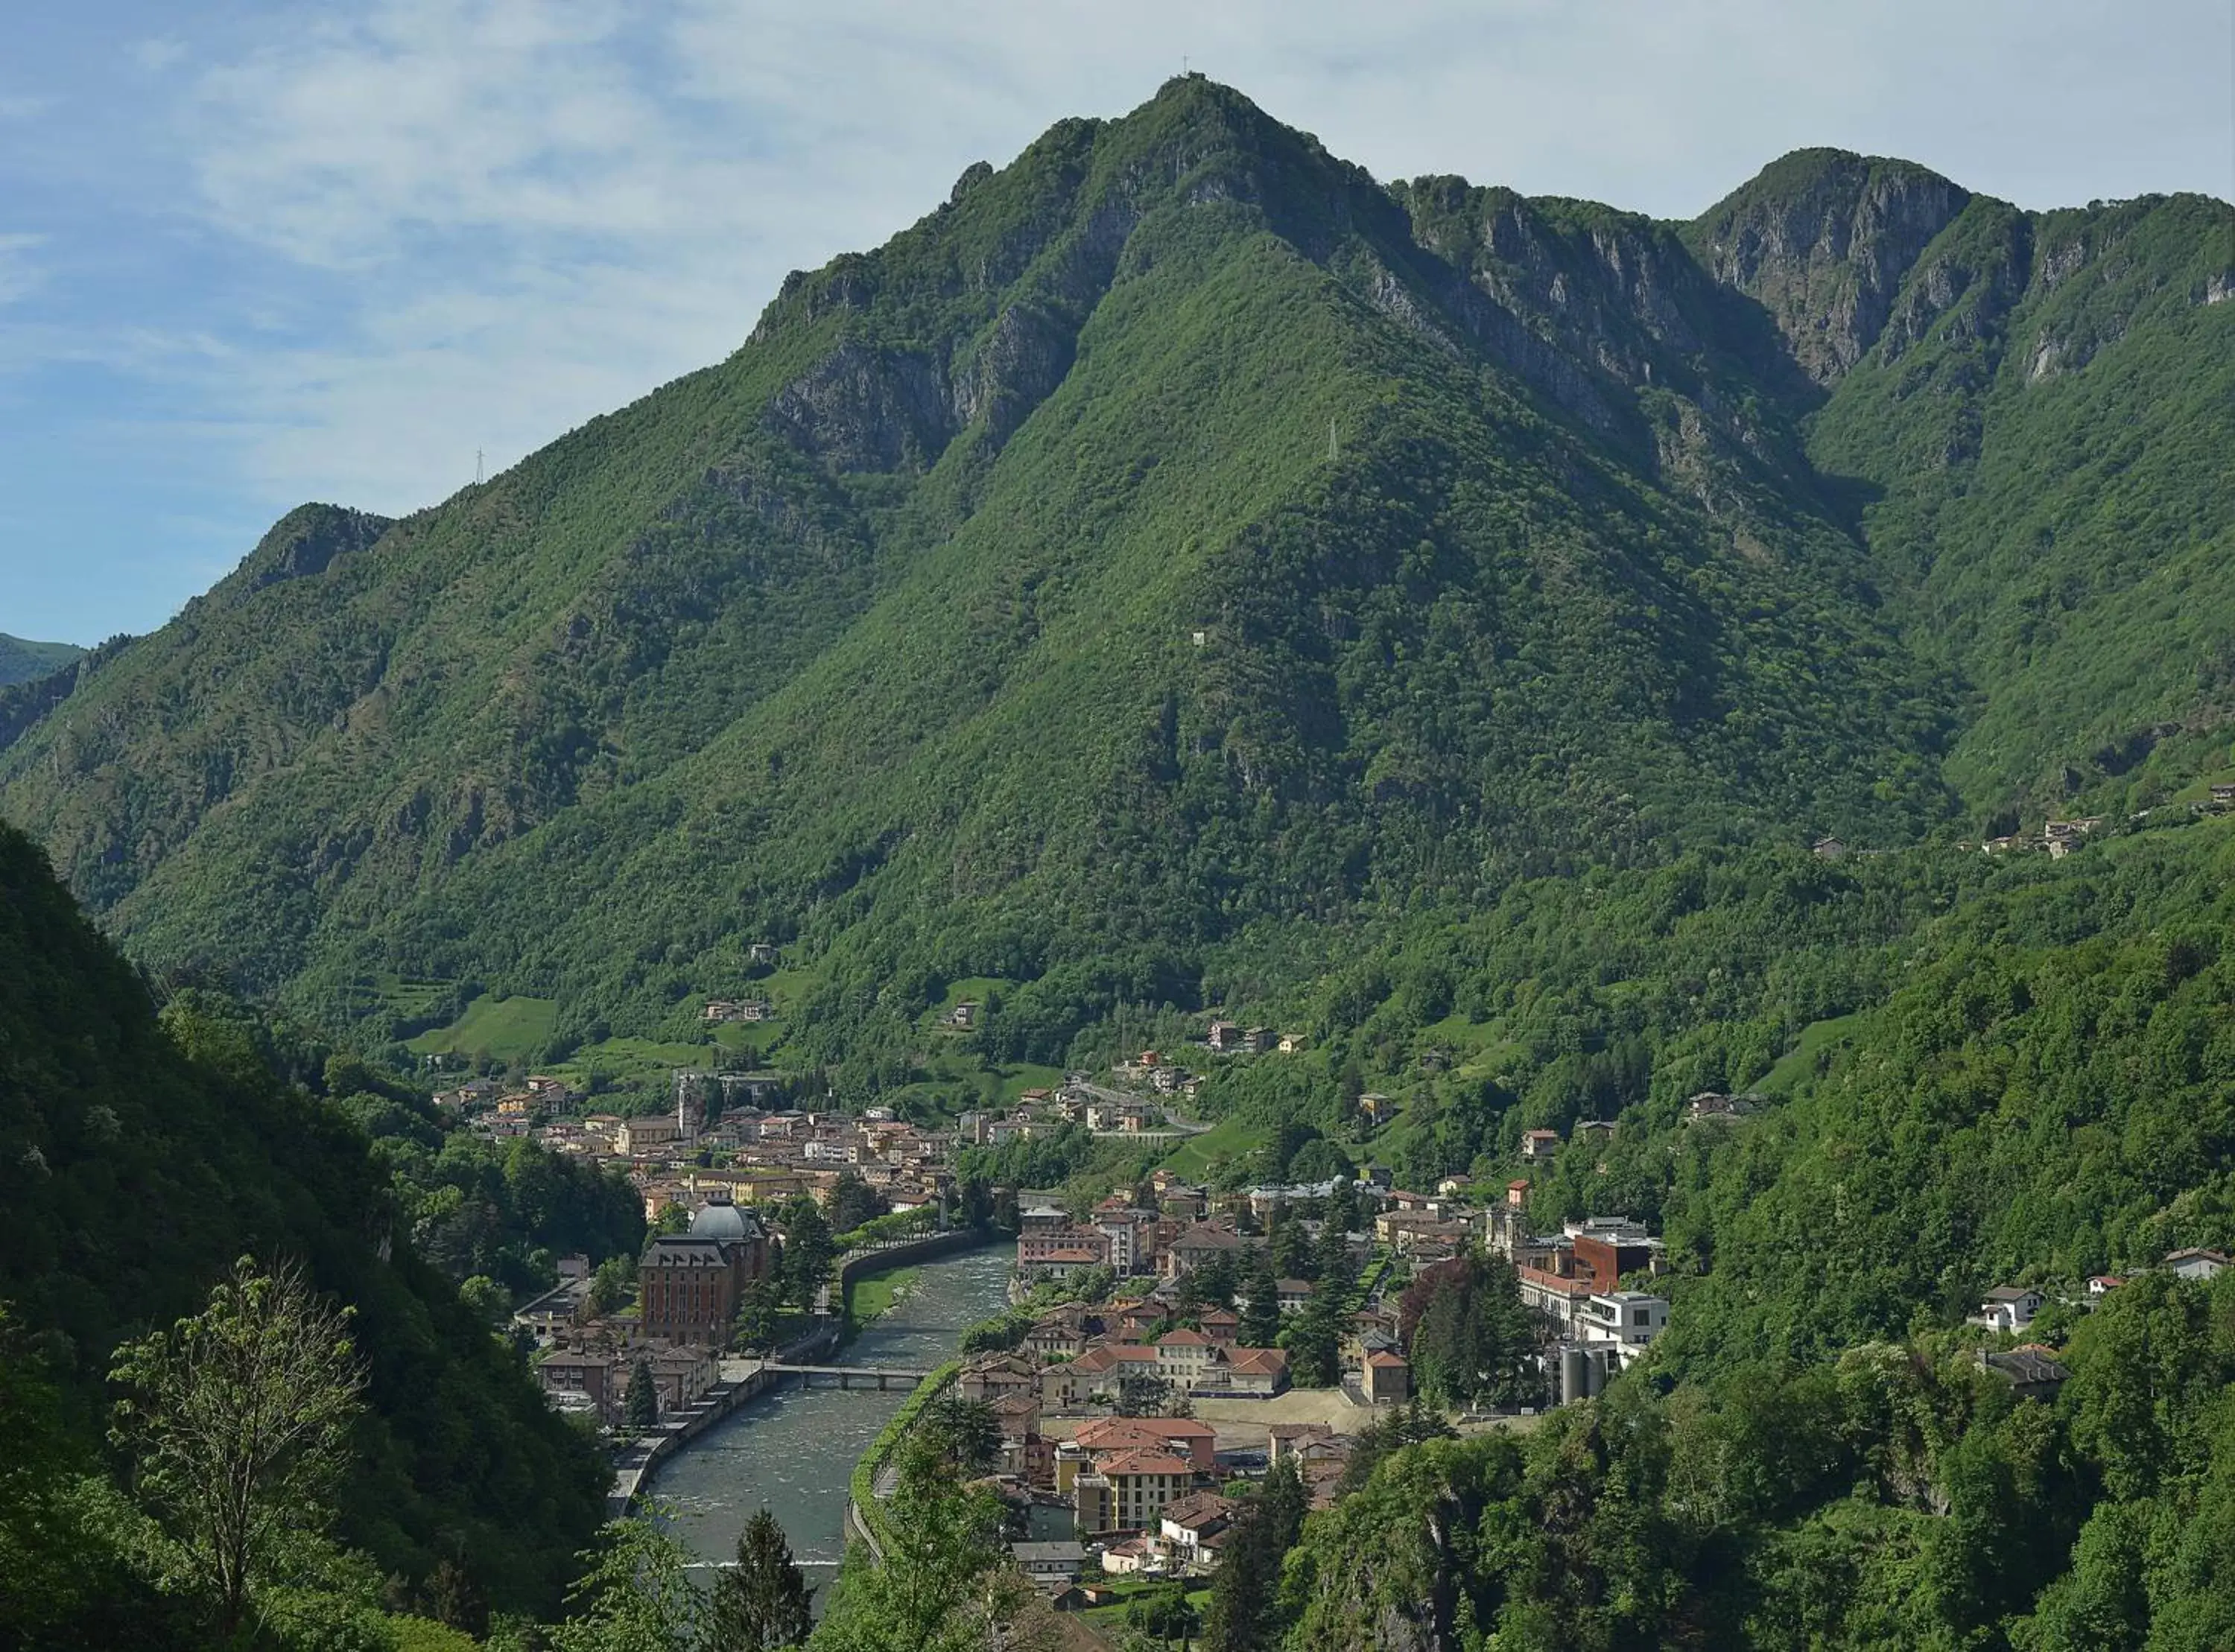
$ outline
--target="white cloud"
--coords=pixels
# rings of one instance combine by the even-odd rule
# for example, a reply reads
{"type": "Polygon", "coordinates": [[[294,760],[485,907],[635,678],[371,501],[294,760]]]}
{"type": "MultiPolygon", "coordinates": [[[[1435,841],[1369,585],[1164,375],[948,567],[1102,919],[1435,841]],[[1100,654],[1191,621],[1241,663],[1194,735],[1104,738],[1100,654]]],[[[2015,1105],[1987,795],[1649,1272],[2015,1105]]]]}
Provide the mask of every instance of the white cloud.
{"type": "Polygon", "coordinates": [[[13,303],[29,295],[42,283],[43,273],[31,255],[46,243],[45,236],[28,233],[0,233],[0,305],[13,303]]]}
{"type": "Polygon", "coordinates": [[[161,75],[175,66],[186,57],[187,50],[185,42],[174,37],[149,37],[134,42],[127,49],[135,67],[150,75],[161,75]]]}
{"type": "MultiPolygon", "coordinates": [[[[2098,0],[1797,9],[1783,0],[1697,0],[1577,8],[1562,0],[1391,0],[1370,11],[1318,0],[1141,0],[1123,9],[1067,0],[1002,0],[965,7],[678,0],[652,9],[623,0],[365,0],[346,16],[276,11],[250,48],[195,78],[183,136],[206,220],[315,284],[316,300],[279,297],[266,336],[239,328],[208,396],[239,433],[244,474],[276,504],[313,494],[400,511],[469,480],[476,447],[507,462],[561,430],[734,348],[786,270],[877,243],[934,205],[968,161],[1002,161],[1065,114],[1116,115],[1147,97],[1183,57],[1385,176],[1444,170],[1673,215],[1696,212],[1786,148],[1816,141],[1907,153],[1980,186],[2013,192],[2060,164],[2083,172],[2115,117],[2073,134],[2058,89],[2102,76],[2104,29],[2127,41],[2126,64],[2167,61],[2142,28],[2098,0]],[[1965,157],[2009,153],[2006,176],[1966,176],[1965,157]]],[[[2029,204],[2126,192],[2081,177],[2029,204]]],[[[2208,21],[2212,0],[2184,0],[2166,11],[2208,21]]]]}

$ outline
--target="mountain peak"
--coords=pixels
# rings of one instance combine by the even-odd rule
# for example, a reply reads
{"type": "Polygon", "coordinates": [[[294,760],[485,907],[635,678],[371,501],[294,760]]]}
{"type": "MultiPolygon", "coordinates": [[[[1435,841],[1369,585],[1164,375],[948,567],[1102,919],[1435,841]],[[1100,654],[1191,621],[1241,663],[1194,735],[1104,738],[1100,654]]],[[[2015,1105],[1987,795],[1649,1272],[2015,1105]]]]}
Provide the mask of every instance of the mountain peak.
{"type": "Polygon", "coordinates": [[[1866,352],[1884,326],[1901,280],[1933,238],[1960,213],[1971,197],[1962,186],[1915,162],[1819,147],[1794,151],[1779,159],[1686,226],[1686,239],[1714,277],[1760,301],[1771,314],[1801,365],[1820,384],[1838,380],[1866,352]]]}
{"type": "Polygon", "coordinates": [[[278,521],[228,578],[227,584],[245,593],[281,582],[322,574],[339,555],[366,549],[392,526],[392,519],[345,506],[311,501],[293,508],[278,521]]]}

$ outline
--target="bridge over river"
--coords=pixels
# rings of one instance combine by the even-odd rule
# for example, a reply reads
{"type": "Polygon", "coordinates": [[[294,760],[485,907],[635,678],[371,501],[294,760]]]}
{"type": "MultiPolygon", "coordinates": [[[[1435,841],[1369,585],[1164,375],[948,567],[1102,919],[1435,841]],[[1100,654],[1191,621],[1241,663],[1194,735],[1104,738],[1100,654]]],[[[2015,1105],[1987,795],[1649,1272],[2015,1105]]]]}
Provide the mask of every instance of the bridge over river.
{"type": "Polygon", "coordinates": [[[796,1374],[803,1388],[835,1387],[842,1389],[856,1388],[883,1389],[895,1388],[910,1392],[931,1374],[932,1367],[911,1367],[801,1364],[767,1362],[760,1367],[778,1380],[796,1374]]]}
{"type": "Polygon", "coordinates": [[[829,1363],[790,1365],[778,1385],[711,1427],[660,1466],[650,1495],[676,1508],[678,1533],[706,1564],[727,1562],[745,1522],[764,1504],[775,1512],[810,1582],[829,1582],[843,1552],[842,1528],[851,1470],[924,1374],[954,1354],[961,1332],[1004,1309],[1013,1247],[1003,1244],[916,1264],[913,1280],[892,1309],[829,1363]]]}

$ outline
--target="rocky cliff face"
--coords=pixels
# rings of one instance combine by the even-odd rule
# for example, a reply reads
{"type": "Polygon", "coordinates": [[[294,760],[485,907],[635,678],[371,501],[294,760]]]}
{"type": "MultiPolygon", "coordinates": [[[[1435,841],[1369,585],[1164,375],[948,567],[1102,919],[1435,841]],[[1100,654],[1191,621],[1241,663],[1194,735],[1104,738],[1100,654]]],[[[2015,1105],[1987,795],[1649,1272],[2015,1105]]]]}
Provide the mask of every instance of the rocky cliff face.
{"type": "Polygon", "coordinates": [[[1802,368],[1820,384],[1834,382],[1853,367],[1882,332],[1903,280],[1925,248],[1960,212],[1970,197],[1962,187],[1918,165],[1829,150],[1807,150],[1785,157],[1687,227],[1686,238],[1708,272],[1766,306],[1802,368]]]}

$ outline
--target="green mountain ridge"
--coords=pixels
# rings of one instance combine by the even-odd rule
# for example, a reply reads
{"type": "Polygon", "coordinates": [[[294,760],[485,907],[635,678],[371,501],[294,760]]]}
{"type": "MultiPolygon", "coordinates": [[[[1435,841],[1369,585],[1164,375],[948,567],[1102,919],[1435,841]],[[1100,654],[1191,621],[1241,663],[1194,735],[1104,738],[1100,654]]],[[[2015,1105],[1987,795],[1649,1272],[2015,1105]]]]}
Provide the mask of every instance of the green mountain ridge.
{"type": "MultiPolygon", "coordinates": [[[[116,1343],[196,1311],[238,1256],[300,1265],[315,1289],[351,1306],[369,1409],[351,1436],[351,1468],[333,1497],[340,1536],[402,1587],[421,1585],[442,1562],[464,1566],[484,1599],[513,1612],[553,1610],[603,1512],[610,1469],[593,1446],[552,1413],[522,1362],[414,1246],[390,1166],[342,1107],[274,1077],[269,1030],[218,1001],[180,994],[159,1014],[142,980],[76,910],[33,844],[0,826],[0,1124],[10,1146],[0,1161],[0,1439],[10,1460],[62,1459],[68,1473],[98,1473],[109,1389],[104,1381],[116,1343]],[[12,1405],[26,1379],[53,1385],[61,1398],[56,1416],[28,1419],[12,1405]]],[[[43,1502],[2,1510],[0,1544],[33,1535],[35,1552],[69,1552],[69,1520],[88,1520],[65,1577],[0,1589],[0,1641],[29,1645],[198,1644],[202,1626],[155,1599],[149,1583],[160,1560],[136,1555],[137,1538],[65,1481],[38,1488],[43,1502]]]]}
{"type": "Polygon", "coordinates": [[[901,1051],[946,981],[1007,979],[1017,1053],[1058,1061],[1071,1034],[1122,998],[1190,1004],[1239,969],[1264,997],[1301,989],[1328,952],[1423,903],[1465,909],[1525,875],[1652,863],[1713,842],[1914,842],[2055,807],[2138,808],[2222,766],[2231,408],[2221,204],[2181,196],[2027,215],[1909,164],[1808,150],[1779,161],[1688,225],[1435,178],[1386,186],[1202,77],[1185,77],[1121,121],[1060,123],[1006,168],[972,167],[947,202],[881,249],[791,278],[736,355],[573,433],[501,477],[398,522],[305,506],[174,624],[107,655],[56,695],[0,695],[0,808],[43,841],[78,894],[156,971],[216,976],[378,1039],[405,1028],[376,983],[397,973],[560,1000],[559,1046],[620,1032],[677,1034],[744,974],[750,941],[781,938],[812,971],[786,1034],[805,1061],[901,1051]]]}
{"type": "Polygon", "coordinates": [[[0,688],[49,676],[75,663],[86,653],[84,650],[69,643],[32,642],[0,633],[0,688]]]}

